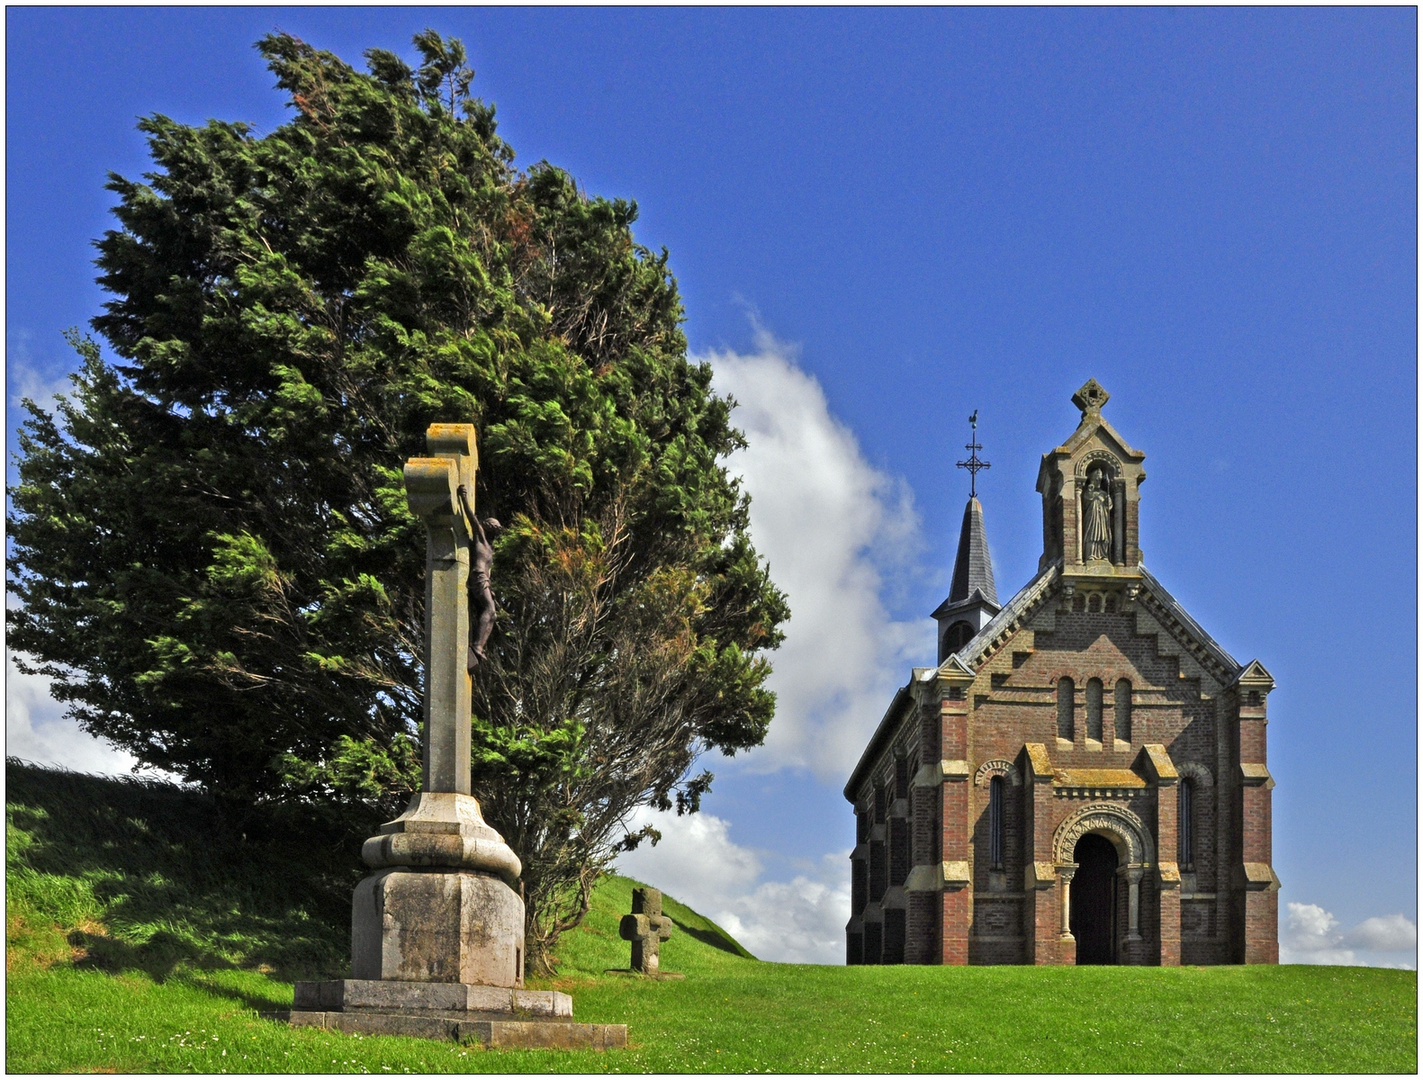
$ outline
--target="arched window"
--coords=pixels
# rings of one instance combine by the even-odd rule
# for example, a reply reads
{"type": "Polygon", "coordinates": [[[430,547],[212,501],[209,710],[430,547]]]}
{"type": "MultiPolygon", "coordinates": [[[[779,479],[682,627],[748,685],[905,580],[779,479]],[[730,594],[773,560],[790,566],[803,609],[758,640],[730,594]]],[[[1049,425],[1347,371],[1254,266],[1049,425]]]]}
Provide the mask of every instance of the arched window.
{"type": "Polygon", "coordinates": [[[975,632],[973,626],[969,622],[961,621],[951,625],[944,633],[942,652],[942,658],[946,660],[949,655],[957,652],[973,638],[975,632]]]}
{"type": "Polygon", "coordinates": [[[1117,740],[1130,743],[1132,738],[1132,689],[1130,681],[1124,678],[1118,680],[1115,687],[1115,735],[1117,740]]]}
{"type": "Polygon", "coordinates": [[[1103,736],[1103,687],[1101,681],[1096,678],[1091,678],[1086,685],[1087,739],[1101,741],[1103,736]]]}
{"type": "Polygon", "coordinates": [[[1195,782],[1191,779],[1183,779],[1179,785],[1179,826],[1180,844],[1178,853],[1180,869],[1184,871],[1192,871],[1194,867],[1194,793],[1195,782]]]}
{"type": "Polygon", "coordinates": [[[1004,809],[1003,805],[1004,779],[1000,774],[991,778],[989,789],[989,853],[991,869],[1000,871],[1003,867],[1003,859],[1004,809]]]}
{"type": "Polygon", "coordinates": [[[1072,679],[1067,677],[1059,678],[1057,693],[1057,713],[1058,737],[1070,741],[1074,738],[1075,717],[1074,712],[1074,684],[1072,679]]]}

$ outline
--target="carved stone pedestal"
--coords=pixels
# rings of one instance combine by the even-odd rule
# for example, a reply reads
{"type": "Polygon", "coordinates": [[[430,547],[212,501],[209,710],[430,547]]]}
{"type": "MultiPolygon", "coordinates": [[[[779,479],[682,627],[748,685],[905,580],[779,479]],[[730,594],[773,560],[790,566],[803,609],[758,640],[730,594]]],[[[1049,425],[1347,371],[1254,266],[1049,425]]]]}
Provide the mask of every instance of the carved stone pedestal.
{"type": "Polygon", "coordinates": [[[352,973],[354,978],[481,984],[502,987],[523,986],[524,905],[516,890],[520,863],[496,831],[484,823],[475,798],[453,792],[420,792],[401,817],[383,826],[380,834],[365,842],[362,859],[377,872],[356,886],[352,909],[352,973]]]}

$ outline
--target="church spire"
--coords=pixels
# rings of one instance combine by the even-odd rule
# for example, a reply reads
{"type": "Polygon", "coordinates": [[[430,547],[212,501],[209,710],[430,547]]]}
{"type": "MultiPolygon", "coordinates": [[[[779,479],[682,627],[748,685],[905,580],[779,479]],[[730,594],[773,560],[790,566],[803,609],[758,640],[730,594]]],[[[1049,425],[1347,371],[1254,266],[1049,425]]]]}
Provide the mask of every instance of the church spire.
{"type": "Polygon", "coordinates": [[[985,599],[996,605],[997,601],[993,569],[986,538],[982,505],[976,497],[970,497],[964,512],[950,594],[948,599],[949,603],[967,600],[977,592],[985,599]]]}
{"type": "Polygon", "coordinates": [[[978,458],[977,452],[983,448],[977,441],[976,433],[978,414],[976,409],[970,418],[971,438],[966,447],[970,452],[968,460],[957,462],[958,467],[968,470],[971,476],[971,492],[963,517],[950,595],[933,614],[939,625],[939,664],[965,644],[999,611],[991,559],[988,548],[982,506],[976,495],[976,475],[979,470],[989,468],[991,464],[978,458]]]}

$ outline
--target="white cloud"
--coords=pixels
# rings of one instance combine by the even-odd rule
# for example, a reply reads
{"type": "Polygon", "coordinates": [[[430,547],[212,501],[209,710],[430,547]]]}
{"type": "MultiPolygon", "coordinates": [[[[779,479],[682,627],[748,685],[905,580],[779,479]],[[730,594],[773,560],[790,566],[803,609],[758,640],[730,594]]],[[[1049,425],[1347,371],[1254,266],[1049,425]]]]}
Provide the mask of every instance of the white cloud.
{"type": "Polygon", "coordinates": [[[797,875],[791,882],[767,882],[721,911],[716,921],[751,952],[762,959],[796,963],[837,964],[844,963],[845,948],[844,927],[850,913],[848,851],[825,856],[819,873],[812,877],[797,875]]]}
{"type": "Polygon", "coordinates": [[[50,681],[45,676],[21,673],[15,664],[13,654],[7,654],[6,683],[6,754],[37,763],[55,765],[79,772],[114,775],[130,773],[137,762],[132,756],[82,731],[75,721],[64,716],[64,706],[50,695],[50,681]]]}
{"type": "Polygon", "coordinates": [[[728,822],[704,812],[684,817],[642,808],[634,815],[633,828],[652,823],[664,836],[656,847],[645,845],[618,858],[619,871],[660,889],[716,922],[760,959],[784,962],[833,964],[844,963],[844,925],[849,916],[848,851],[829,855],[788,882],[771,881],[755,884],[765,867],[760,855],[731,841],[728,822]]]}
{"type": "Polygon", "coordinates": [[[758,327],[754,353],[713,352],[697,358],[712,363],[716,392],[732,395],[738,403],[732,420],[746,435],[749,447],[733,455],[727,464],[751,496],[751,534],[760,554],[768,559],[773,580],[788,595],[791,612],[783,645],[772,656],[770,687],[778,693],[777,712],[764,746],[747,755],[748,767],[760,771],[804,767],[823,780],[840,781],[852,768],[898,685],[907,679],[911,663],[932,661],[933,624],[927,620],[895,621],[880,601],[885,571],[908,572],[921,546],[918,520],[907,485],[868,465],[853,434],[832,416],[819,383],[796,365],[795,350],[758,327]]]}
{"type": "Polygon", "coordinates": [[[12,410],[18,415],[18,408],[22,398],[30,398],[46,412],[53,412],[57,396],[72,392],[73,385],[67,372],[54,378],[44,373],[34,358],[30,346],[32,336],[26,329],[12,329],[8,333],[6,365],[7,396],[12,410]]]}
{"type": "Polygon", "coordinates": [[[1416,925],[1403,914],[1398,913],[1385,916],[1368,918],[1345,935],[1345,943],[1356,948],[1383,952],[1416,951],[1417,945],[1416,925]]]}
{"type": "Polygon", "coordinates": [[[704,914],[710,915],[710,909],[747,890],[762,873],[763,863],[754,852],[738,846],[729,839],[729,822],[710,814],[700,813],[679,817],[673,812],[659,812],[647,807],[639,807],[632,816],[631,827],[634,831],[650,823],[663,834],[656,846],[644,842],[637,850],[618,856],[619,870],[665,891],[704,914]]]}
{"type": "Polygon", "coordinates": [[[1280,958],[1282,963],[1397,967],[1416,969],[1416,925],[1403,914],[1369,918],[1347,932],[1342,932],[1334,915],[1318,905],[1288,902],[1285,922],[1280,937],[1280,958]]]}

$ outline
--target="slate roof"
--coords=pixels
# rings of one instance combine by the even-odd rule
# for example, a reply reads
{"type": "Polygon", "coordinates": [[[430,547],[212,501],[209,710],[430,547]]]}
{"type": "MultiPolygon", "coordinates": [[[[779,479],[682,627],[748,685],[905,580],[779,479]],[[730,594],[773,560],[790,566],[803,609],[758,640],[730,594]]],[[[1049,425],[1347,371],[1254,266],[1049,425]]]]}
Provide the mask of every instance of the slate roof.
{"type": "Polygon", "coordinates": [[[997,606],[998,602],[991,559],[987,544],[982,505],[976,497],[971,497],[965,507],[950,594],[947,602],[951,604],[968,599],[976,589],[984,599],[997,606]]]}

